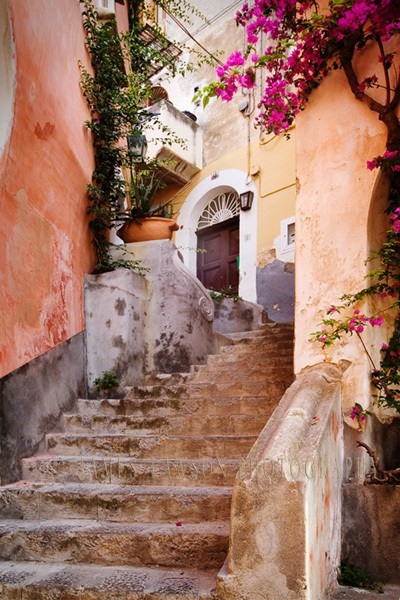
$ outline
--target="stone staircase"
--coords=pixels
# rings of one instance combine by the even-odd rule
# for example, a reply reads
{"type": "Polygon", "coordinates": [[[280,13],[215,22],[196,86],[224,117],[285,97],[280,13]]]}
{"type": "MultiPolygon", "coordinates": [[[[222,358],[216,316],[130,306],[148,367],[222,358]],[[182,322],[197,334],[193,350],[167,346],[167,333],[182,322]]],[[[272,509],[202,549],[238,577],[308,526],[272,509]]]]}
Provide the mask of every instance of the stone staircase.
{"type": "Polygon", "coordinates": [[[219,354],[209,356],[207,365],[193,367],[190,374],[154,375],[144,385],[130,389],[124,399],[78,400],[76,413],[63,415],[64,431],[47,435],[47,454],[22,460],[23,481],[0,488],[0,598],[6,600],[175,600],[211,599],[215,597],[216,576],[227,556],[231,489],[236,472],[247,468],[244,459],[287,388],[293,382],[293,327],[288,324],[267,324],[262,330],[232,335],[219,354]]]}

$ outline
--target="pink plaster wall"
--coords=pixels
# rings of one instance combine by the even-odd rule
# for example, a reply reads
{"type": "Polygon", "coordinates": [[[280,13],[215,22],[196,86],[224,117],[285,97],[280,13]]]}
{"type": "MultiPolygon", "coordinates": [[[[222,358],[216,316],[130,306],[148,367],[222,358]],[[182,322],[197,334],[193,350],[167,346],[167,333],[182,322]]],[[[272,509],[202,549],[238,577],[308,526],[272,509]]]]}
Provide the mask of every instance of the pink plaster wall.
{"type": "MultiPolygon", "coordinates": [[[[316,330],[330,305],[337,303],[342,294],[355,292],[365,286],[364,276],[366,272],[364,262],[369,252],[368,218],[377,173],[366,170],[366,161],[384,151],[387,131],[375,114],[354,98],[350,91],[343,72],[337,71],[330,75],[312,95],[309,105],[296,121],[296,152],[298,185],[296,231],[296,329],[295,368],[297,373],[306,366],[324,360],[319,345],[308,342],[311,333],[316,330]]],[[[329,353],[333,360],[344,358],[352,361],[353,365],[346,374],[346,395],[345,406],[369,397],[368,363],[358,340],[354,336],[339,344],[329,353]]],[[[365,51],[357,67],[361,79],[374,73],[376,57],[365,51]]]]}
{"type": "MultiPolygon", "coordinates": [[[[83,277],[92,269],[94,257],[90,241],[86,212],[87,205],[86,190],[93,168],[93,154],[90,134],[83,124],[88,117],[88,111],[80,90],[78,60],[88,63],[82,26],[81,5],[78,0],[10,0],[17,68],[14,117],[10,139],[0,162],[0,328],[0,376],[3,376],[81,331],[84,327],[83,312],[83,277]]],[[[118,11],[126,20],[126,7],[118,7],[118,11]]]]}

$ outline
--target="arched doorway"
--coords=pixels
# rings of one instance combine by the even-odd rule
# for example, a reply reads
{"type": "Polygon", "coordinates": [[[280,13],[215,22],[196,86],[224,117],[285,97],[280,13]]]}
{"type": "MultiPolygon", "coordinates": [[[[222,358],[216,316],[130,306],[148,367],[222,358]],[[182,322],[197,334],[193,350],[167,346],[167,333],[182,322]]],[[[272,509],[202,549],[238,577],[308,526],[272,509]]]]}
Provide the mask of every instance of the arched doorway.
{"type": "Polygon", "coordinates": [[[12,119],[14,95],[15,66],[13,37],[9,12],[8,0],[0,0],[0,38],[1,42],[0,55],[0,156],[1,156],[10,133],[12,119]]]}
{"type": "Polygon", "coordinates": [[[234,191],[219,194],[209,202],[203,211],[199,219],[197,229],[197,276],[206,288],[218,291],[229,288],[237,293],[239,285],[239,225],[240,203],[238,194],[234,191]]]}
{"type": "MultiPolygon", "coordinates": [[[[248,182],[246,172],[236,169],[226,169],[205,177],[189,194],[181,208],[177,219],[180,226],[175,238],[176,244],[186,264],[193,274],[198,275],[198,233],[202,228],[198,223],[204,223],[202,216],[209,205],[213,214],[219,214],[219,210],[212,211],[212,201],[218,197],[225,194],[227,199],[232,192],[236,198],[243,192],[249,190],[254,193],[253,205],[251,210],[244,212],[236,208],[233,217],[238,218],[239,228],[238,240],[239,250],[239,294],[244,300],[256,301],[256,273],[258,196],[256,187],[253,182],[248,182]]],[[[225,220],[229,220],[228,214],[225,210],[220,213],[219,218],[225,213],[225,220]]],[[[219,224],[205,221],[208,227],[214,226],[219,224]]],[[[224,209],[230,207],[225,205],[224,209]]],[[[221,219],[221,224],[225,221],[221,219]]]]}

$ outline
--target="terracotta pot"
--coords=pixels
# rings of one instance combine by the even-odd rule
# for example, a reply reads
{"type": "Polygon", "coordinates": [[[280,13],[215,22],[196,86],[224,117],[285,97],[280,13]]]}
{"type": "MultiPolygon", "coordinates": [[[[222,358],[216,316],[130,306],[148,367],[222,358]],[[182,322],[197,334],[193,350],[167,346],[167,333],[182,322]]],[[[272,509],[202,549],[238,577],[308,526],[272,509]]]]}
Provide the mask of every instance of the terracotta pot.
{"type": "Polygon", "coordinates": [[[125,223],[117,232],[118,237],[126,243],[165,239],[171,239],[173,231],[178,231],[179,227],[176,222],[172,219],[157,217],[148,217],[137,221],[133,220],[125,223]]]}

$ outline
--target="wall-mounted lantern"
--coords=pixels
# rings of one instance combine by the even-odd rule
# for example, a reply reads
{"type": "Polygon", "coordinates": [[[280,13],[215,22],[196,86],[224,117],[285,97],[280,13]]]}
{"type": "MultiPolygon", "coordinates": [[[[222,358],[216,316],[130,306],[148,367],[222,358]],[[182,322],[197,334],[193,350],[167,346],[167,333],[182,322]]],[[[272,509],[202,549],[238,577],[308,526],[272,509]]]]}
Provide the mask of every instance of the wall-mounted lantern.
{"type": "Polygon", "coordinates": [[[134,162],[144,162],[147,152],[147,146],[148,146],[146,137],[142,134],[128,134],[127,137],[127,144],[131,159],[134,162]]]}
{"type": "Polygon", "coordinates": [[[246,211],[251,209],[253,201],[254,195],[255,194],[251,191],[247,191],[239,195],[240,201],[240,207],[242,211],[246,211]]]}

